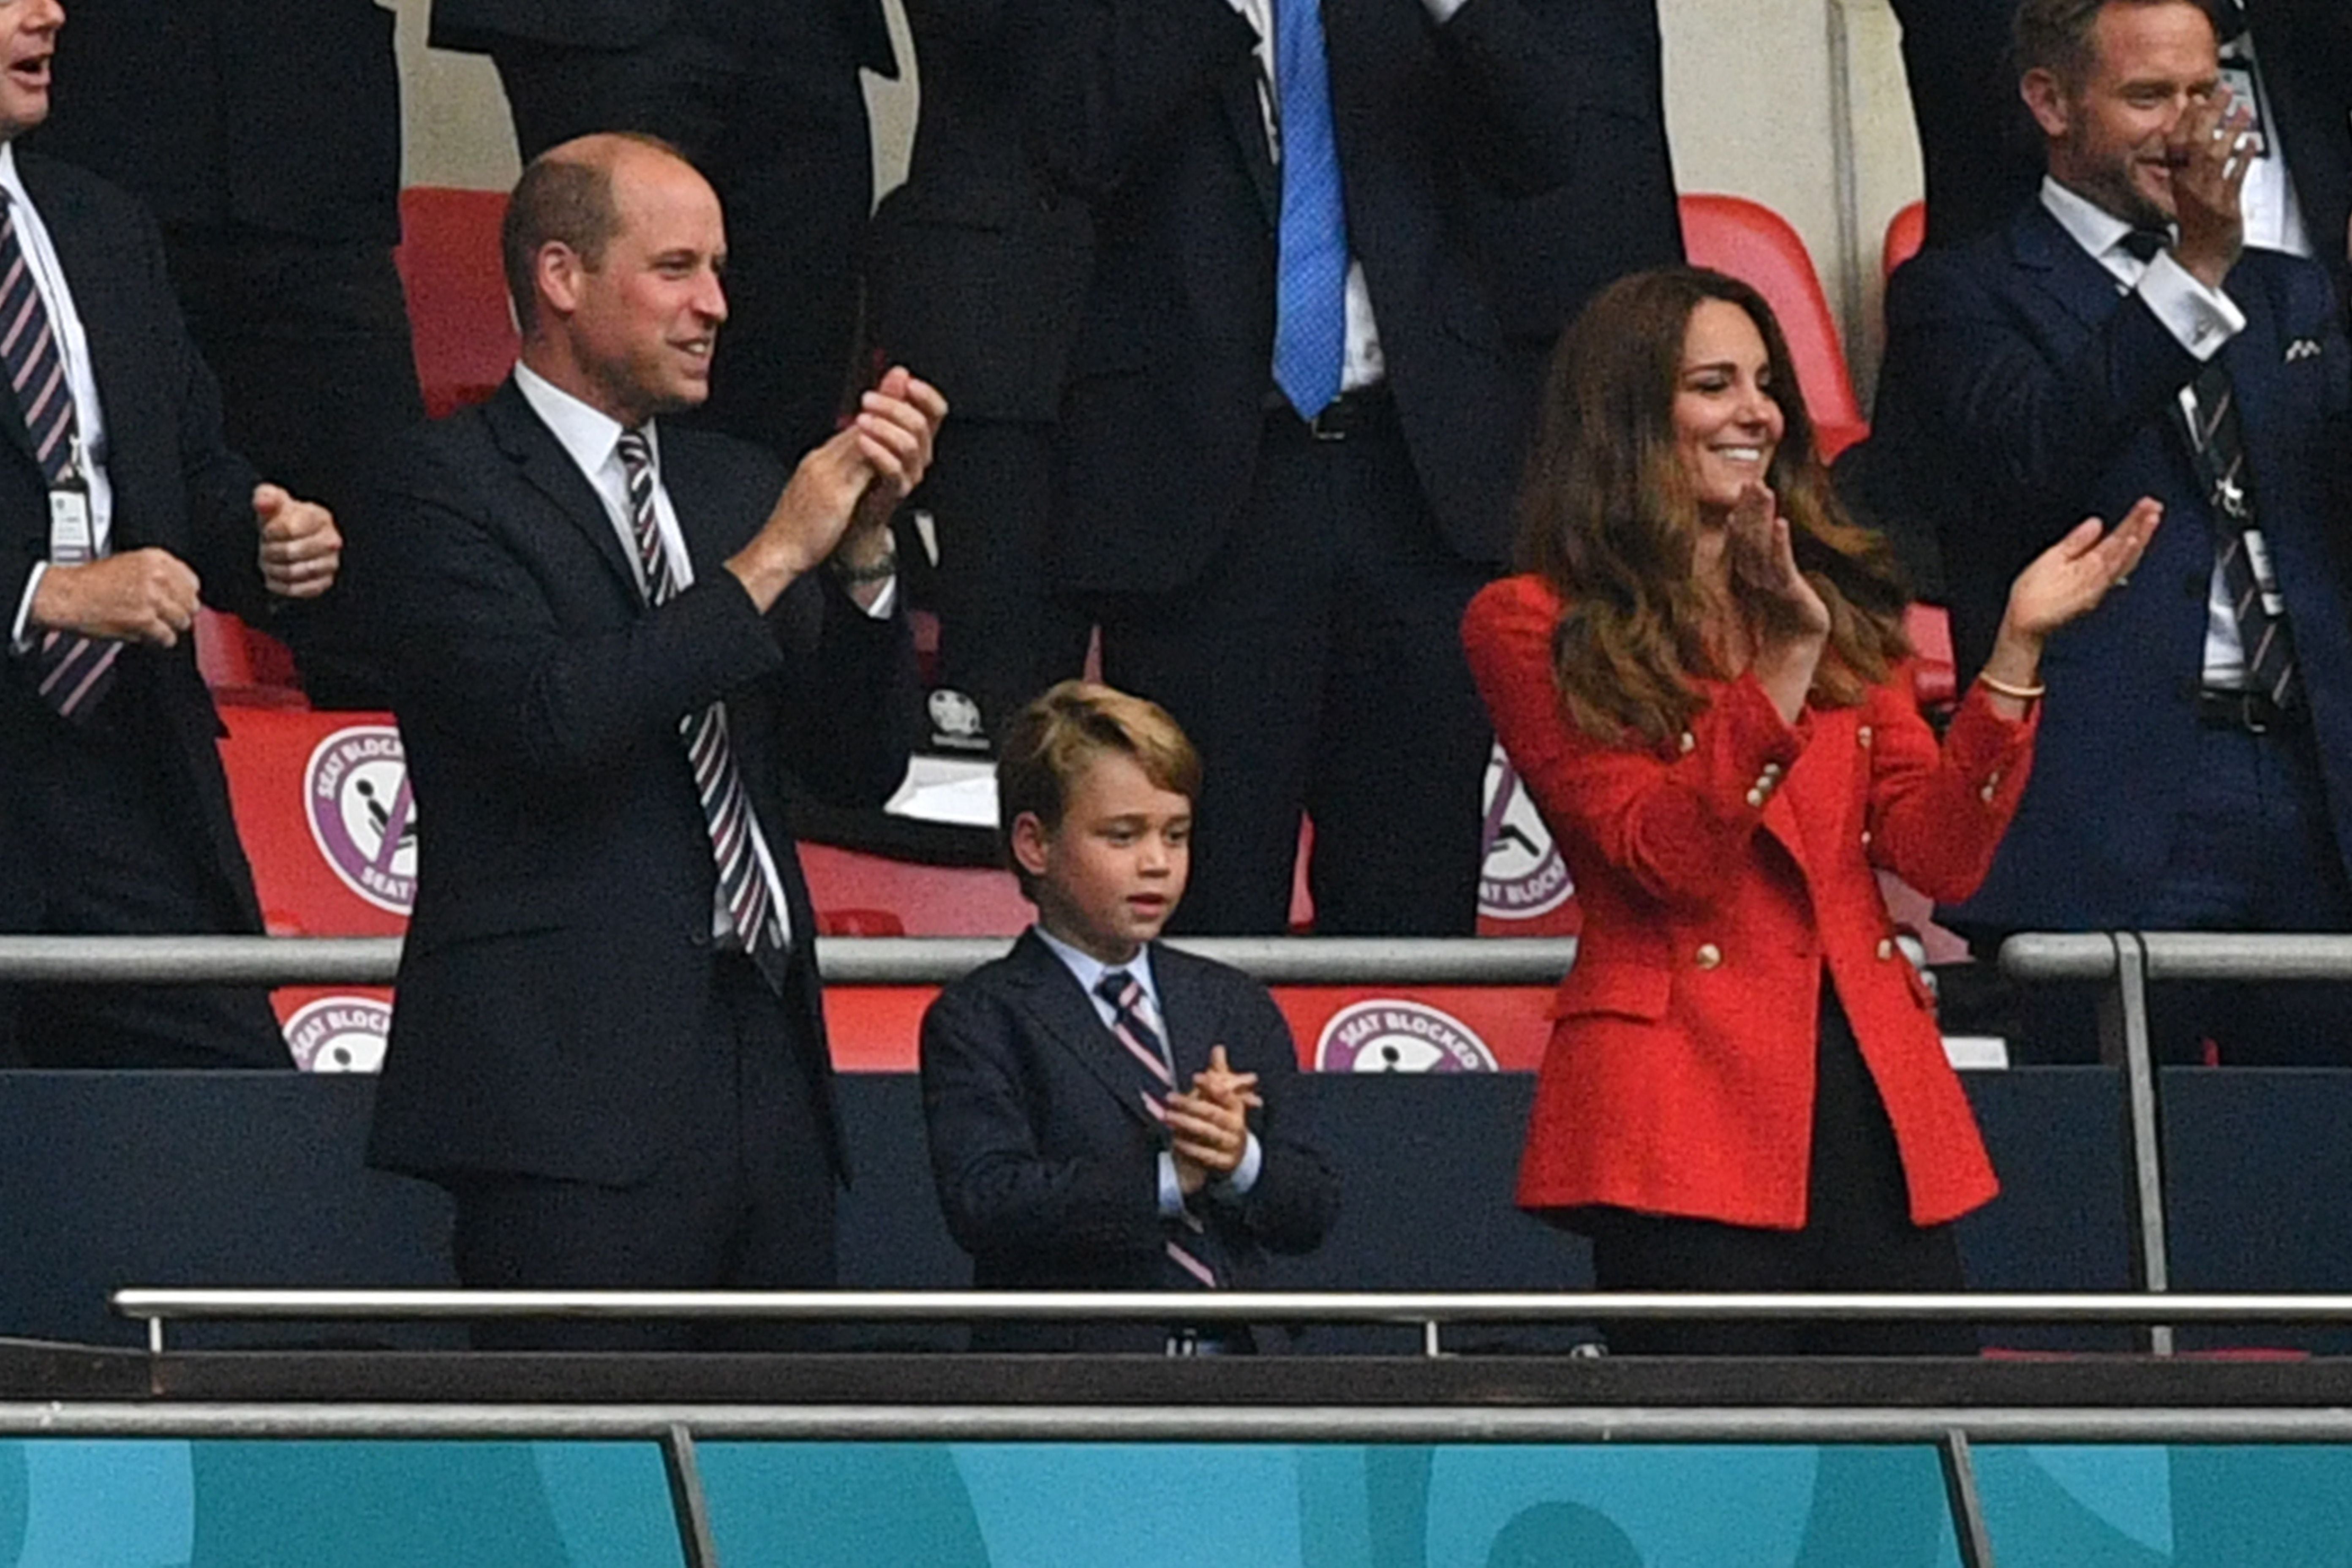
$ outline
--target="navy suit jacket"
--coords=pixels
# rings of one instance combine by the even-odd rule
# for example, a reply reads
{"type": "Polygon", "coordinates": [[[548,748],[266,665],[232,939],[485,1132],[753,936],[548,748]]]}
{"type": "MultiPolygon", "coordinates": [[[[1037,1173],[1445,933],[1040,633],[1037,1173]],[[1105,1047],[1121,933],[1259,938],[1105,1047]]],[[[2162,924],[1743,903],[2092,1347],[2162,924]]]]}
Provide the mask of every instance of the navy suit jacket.
{"type": "MultiPolygon", "coordinates": [[[[1096,258],[1064,400],[1055,566],[1063,586],[1082,592],[1167,593],[1196,579],[1246,508],[1271,384],[1280,185],[1260,110],[1254,30],[1225,0],[1015,0],[1013,58],[1032,75],[1025,91],[1037,146],[1059,182],[1087,198],[1096,213],[1096,258]]],[[[1671,181],[1651,99],[1624,74],[1643,68],[1647,33],[1616,36],[1629,0],[1470,0],[1441,27],[1416,0],[1324,0],[1330,89],[1351,249],[1365,269],[1399,418],[1424,492],[1452,548],[1467,561],[1501,562],[1539,361],[1507,335],[1498,299],[1528,314],[1541,304],[1497,283],[1496,258],[1480,248],[1496,236],[1547,237],[1557,213],[1493,210],[1495,199],[1536,201],[1579,178],[1607,178],[1607,194],[1577,214],[1583,251],[1636,265],[1674,258],[1678,243],[1671,181]]]]}
{"type": "MultiPolygon", "coordinates": [[[[1927,252],[1898,272],[1888,295],[1889,350],[1882,377],[1879,429],[1898,445],[1915,492],[1934,508],[1949,584],[1956,644],[1964,676],[1978,668],[1990,647],[2014,573],[2087,514],[2116,521],[2144,494],[2163,501],[2167,516],[2130,584],[2049,642],[2042,664],[2048,689],[2032,783],[1989,878],[1955,917],[2006,928],[2094,929],[2129,925],[2167,857],[2193,756],[2214,532],[2177,402],[2200,367],[2136,296],[2127,296],[2036,201],[2005,228],[1961,248],[1927,252]]],[[[2315,262],[2249,250],[2226,282],[2249,324],[2221,352],[2240,406],[2256,506],[2287,603],[2338,845],[2352,847],[2352,575],[2347,570],[2345,471],[2352,458],[2352,359],[2327,276],[2315,262]]]]}
{"type": "MultiPolygon", "coordinates": [[[[18,170],[52,240],[84,328],[108,426],[108,473],[115,494],[111,547],[117,554],[149,546],[165,549],[198,573],[205,604],[266,626],[270,601],[260,576],[251,468],[223,444],[218,388],[189,338],[166,272],[157,226],[135,200],[90,174],[18,150],[18,170]]],[[[203,859],[250,932],[262,929],[248,865],[237,837],[217,747],[221,724],[196,666],[190,638],[170,650],[140,645],[125,650],[109,702],[147,703],[162,713],[173,754],[158,760],[159,807],[204,843],[203,859]]],[[[15,398],[0,394],[0,615],[12,626],[32,569],[48,553],[47,487],[15,398]]],[[[32,792],[41,788],[39,755],[63,725],[36,693],[34,659],[10,658],[0,696],[0,784],[32,792]]]]}
{"type": "Polygon", "coordinates": [[[695,567],[696,584],[660,607],[646,606],[609,513],[511,380],[488,404],[416,431],[397,452],[351,544],[394,679],[420,828],[419,882],[369,1152],[376,1164],[425,1174],[485,1170],[625,1185],[646,1175],[679,1139],[730,1134],[689,1126],[682,1109],[712,1016],[712,848],[678,727],[681,717],[723,698],[741,774],[784,886],[794,942],[783,1003],[820,1116],[828,1116],[830,1072],[813,949],[816,923],[787,827],[784,774],[842,804],[880,804],[902,779],[917,695],[905,617],[870,618],[821,573],[798,580],[764,618],[722,564],[764,523],[785,476],[766,452],[671,421],[661,428],[662,471],[695,567]]]}
{"type": "MultiPolygon", "coordinates": [[[[984,1289],[1168,1289],[1164,1224],[1158,1207],[1157,1158],[1166,1136],[1139,1103],[1136,1069],[1066,966],[1032,931],[1009,953],[945,989],[925,1016],[921,1041],[921,1081],[935,1181],[950,1233],[975,1261],[975,1285],[984,1289]]],[[[1224,966],[1155,943],[1150,959],[1180,1084],[1188,1084],[1221,1044],[1236,1071],[1258,1073],[1265,1107],[1250,1117],[1264,1154],[1260,1178],[1239,1200],[1203,1195],[1193,1204],[1246,1285],[1265,1252],[1305,1253],[1319,1244],[1338,1209],[1339,1182],[1304,1121],[1304,1107],[1286,1090],[1297,1069],[1289,1028],[1263,985],[1224,966]]],[[[1043,1328],[1001,1325],[975,1334],[975,1343],[1007,1349],[1159,1349],[1165,1330],[1139,1325],[1043,1328]]]]}

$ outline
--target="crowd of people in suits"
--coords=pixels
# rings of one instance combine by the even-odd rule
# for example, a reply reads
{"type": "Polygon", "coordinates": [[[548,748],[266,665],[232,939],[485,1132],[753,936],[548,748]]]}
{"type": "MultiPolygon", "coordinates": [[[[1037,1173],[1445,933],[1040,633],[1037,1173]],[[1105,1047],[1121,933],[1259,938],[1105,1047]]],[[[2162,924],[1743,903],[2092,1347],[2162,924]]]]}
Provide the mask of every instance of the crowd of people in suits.
{"type": "MultiPolygon", "coordinates": [[[[2352,223],[2352,22],[2326,0],[2027,0],[1898,6],[1927,156],[1930,247],[1891,288],[1871,505],[1937,536],[1967,699],[1938,742],[1903,687],[1902,589],[1873,536],[1844,521],[1769,308],[1730,279],[1682,268],[1652,0],[908,0],[924,94],[908,180],[867,220],[871,142],[857,72],[896,68],[878,0],[436,0],[434,40],[495,62],[526,162],[503,236],[522,363],[489,404],[422,428],[391,254],[399,175],[389,16],[370,0],[82,1],[0,0],[0,425],[10,440],[0,559],[11,678],[0,686],[0,930],[258,931],[188,637],[198,597],[288,637],[319,694],[391,703],[429,832],[372,1155],[450,1189],[467,1284],[824,1284],[841,1142],[787,787],[877,805],[923,735],[908,601],[938,610],[943,668],[1003,758],[1004,830],[1041,933],[944,1002],[924,1040],[943,1206],[1003,1280],[1231,1280],[1218,1253],[1314,1245],[1337,1194],[1310,1139],[1270,1105],[1288,1063],[1261,991],[1156,946],[1158,934],[1283,931],[1304,818],[1318,932],[1445,936],[1475,928],[1483,774],[1496,728],[1578,873],[1589,952],[1565,987],[1521,1201],[1594,1234],[1612,1279],[1806,1282],[1923,1244],[1900,1280],[1949,1282],[1948,1221],[1990,1194],[1991,1175],[1869,871],[1911,874],[1980,942],[2022,929],[2352,930],[2352,359],[2342,305],[2352,223]],[[1104,1253],[1074,1270],[1018,1238],[1100,1224],[1104,1253]],[[1079,1036],[1127,1075],[1058,1057],[1079,1036]],[[1093,643],[1111,688],[1071,686],[1093,643]]],[[[284,1065],[268,1009],[251,993],[33,987],[0,997],[0,1047],[42,1065],[284,1065]]],[[[2230,1059],[2343,1059],[2340,1002],[2263,994],[2176,1014],[2230,1059]]]]}

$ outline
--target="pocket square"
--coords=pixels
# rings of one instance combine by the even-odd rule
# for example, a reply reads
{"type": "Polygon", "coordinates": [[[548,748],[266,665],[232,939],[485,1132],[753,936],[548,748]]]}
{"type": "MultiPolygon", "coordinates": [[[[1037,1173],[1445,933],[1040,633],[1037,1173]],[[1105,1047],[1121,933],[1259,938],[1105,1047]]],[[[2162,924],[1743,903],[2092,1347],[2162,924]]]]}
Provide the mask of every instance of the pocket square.
{"type": "Polygon", "coordinates": [[[2318,357],[2322,351],[2320,342],[2316,340],[2306,338],[2299,338],[2290,342],[2286,348],[2284,357],[2286,362],[2291,363],[2301,359],[2318,357]]]}

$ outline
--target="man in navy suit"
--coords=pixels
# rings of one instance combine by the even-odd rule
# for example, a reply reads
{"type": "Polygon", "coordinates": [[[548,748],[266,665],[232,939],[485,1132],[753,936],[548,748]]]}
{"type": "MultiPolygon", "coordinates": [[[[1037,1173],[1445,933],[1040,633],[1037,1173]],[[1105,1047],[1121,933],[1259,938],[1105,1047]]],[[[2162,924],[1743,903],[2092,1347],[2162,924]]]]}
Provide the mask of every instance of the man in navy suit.
{"type": "Polygon", "coordinates": [[[1034,71],[1033,139],[1057,178],[1091,203],[1097,243],[1059,418],[1052,563],[1056,585],[1097,615],[1107,679],[1166,705],[1200,747],[1208,768],[1200,861],[1177,930],[1276,935],[1287,928],[1302,808],[1315,825],[1309,882],[1322,934],[1467,934],[1475,925],[1481,823],[1477,799],[1492,742],[1457,637],[1461,612],[1504,557],[1546,321],[1556,330],[1580,304],[1571,290],[1681,257],[1675,195],[1655,90],[1660,58],[1653,0],[1030,0],[1014,58],[1034,71]]]}
{"type": "MultiPolygon", "coordinates": [[[[2086,513],[2118,518],[2143,494],[2163,501],[2167,519],[2129,586],[2050,645],[2034,778],[1983,889],[1949,916],[1986,938],[2021,929],[2352,930],[2352,605],[2342,547],[2352,366],[2328,277],[2316,263],[2243,245],[2248,114],[2221,86],[2214,27],[2192,0],[2028,0],[2018,19],[2022,94],[2045,140],[2047,175],[2037,196],[2002,231],[1920,258],[1893,287],[1880,422],[1936,510],[1963,669],[1981,661],[2015,568],[2086,513]]],[[[2280,1008],[2251,992],[2231,994],[2215,1016],[2168,1004],[2163,1014],[2238,1061],[2345,1053],[2336,1009],[2280,1008]]]]}
{"type": "MultiPolygon", "coordinates": [[[[439,1180],[456,1197],[456,1269],[470,1287],[813,1288],[833,1283],[835,1176],[841,1167],[808,900],[784,812],[784,774],[837,803],[879,805],[901,780],[914,708],[911,646],[896,595],[887,517],[926,468],[943,402],[900,369],[885,376],[854,421],[785,475],[763,449],[671,421],[707,396],[727,250],[717,195],[688,163],[651,138],[601,135],[558,146],[525,170],[506,220],[506,267],[524,338],[520,366],[490,403],[421,431],[399,450],[355,544],[355,574],[378,605],[425,845],[369,1152],[377,1164],[439,1180]]],[[[659,1326],[581,1324],[531,1337],[581,1347],[693,1342],[659,1326]]]]}
{"type": "MultiPolygon", "coordinates": [[[[0,247],[0,353],[8,383],[0,395],[0,744],[1,841],[0,928],[66,934],[259,933],[262,921],[215,743],[221,728],[188,638],[199,602],[271,626],[289,605],[322,595],[336,580],[342,542],[329,511],[268,485],[224,442],[218,388],[186,331],[154,221],[133,199],[98,177],[15,146],[48,115],[52,54],[65,17],[58,0],[0,0],[0,197],[7,215],[0,247]]],[[[34,1067],[285,1068],[291,1065],[264,991],[247,987],[24,987],[17,1049],[34,1067]]]]}

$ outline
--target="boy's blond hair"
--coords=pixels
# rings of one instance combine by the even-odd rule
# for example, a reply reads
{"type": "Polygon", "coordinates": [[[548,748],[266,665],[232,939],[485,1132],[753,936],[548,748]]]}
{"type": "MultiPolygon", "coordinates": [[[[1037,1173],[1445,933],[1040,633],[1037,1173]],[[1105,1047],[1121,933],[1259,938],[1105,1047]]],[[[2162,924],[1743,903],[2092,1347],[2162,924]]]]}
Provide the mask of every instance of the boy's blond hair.
{"type": "MultiPolygon", "coordinates": [[[[1196,750],[1175,721],[1158,704],[1091,681],[1062,681],[1024,707],[1009,724],[1000,742],[997,773],[1000,826],[1009,849],[1015,822],[1023,814],[1034,815],[1049,832],[1059,827],[1072,792],[1087,767],[1105,753],[1131,757],[1153,785],[1197,800],[1202,768],[1196,750]]],[[[1031,890],[1031,876],[1014,860],[1012,865],[1025,894],[1031,890]]]]}

